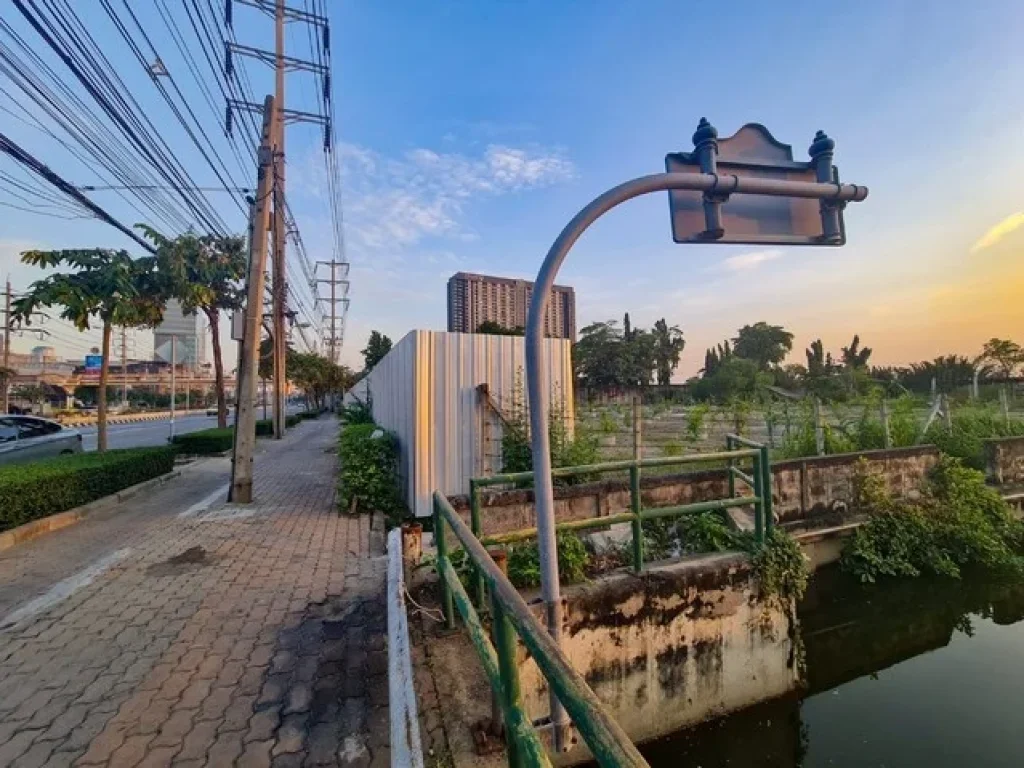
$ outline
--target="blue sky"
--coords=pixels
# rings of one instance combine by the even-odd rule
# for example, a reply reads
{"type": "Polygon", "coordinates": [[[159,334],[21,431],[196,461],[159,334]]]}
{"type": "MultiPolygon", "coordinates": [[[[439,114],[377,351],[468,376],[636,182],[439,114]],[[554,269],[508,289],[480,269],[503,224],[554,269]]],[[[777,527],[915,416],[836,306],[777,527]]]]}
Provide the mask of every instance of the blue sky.
{"type": "MultiPolygon", "coordinates": [[[[692,4],[645,2],[330,2],[349,260],[352,264],[352,305],[344,358],[354,363],[371,327],[398,338],[412,328],[444,328],[446,279],[458,269],[531,277],[563,224],[596,194],[630,177],[660,171],[669,151],[688,150],[697,119],[706,115],[725,137],[747,122],[762,122],[802,160],[815,130],[824,128],[837,142],[836,161],[845,179],[870,186],[870,200],[847,209],[848,246],[840,249],[673,245],[664,194],[629,203],[601,220],[574,249],[558,281],[576,287],[580,325],[630,313],[636,324],[649,325],[662,316],[683,329],[688,341],[680,374],[696,372],[706,347],[761,319],[796,331],[797,351],[819,335],[835,350],[858,331],[879,362],[898,363],[950,352],[973,354],[990,335],[1024,338],[1024,226],[1024,150],[1024,106],[1020,86],[1024,72],[1024,7],[1015,2],[901,2],[692,4]]],[[[316,129],[295,126],[289,134],[289,190],[309,249],[325,259],[328,240],[316,129]]],[[[0,240],[5,267],[22,244],[122,244],[123,238],[92,223],[37,220],[6,221],[0,240]]],[[[300,109],[310,93],[297,73],[288,82],[300,109]]],[[[247,18],[242,29],[256,42],[268,31],[261,20],[247,18]]],[[[15,282],[31,277],[15,266],[15,282]]],[[[2,112],[0,123],[16,132],[2,112]]]]}

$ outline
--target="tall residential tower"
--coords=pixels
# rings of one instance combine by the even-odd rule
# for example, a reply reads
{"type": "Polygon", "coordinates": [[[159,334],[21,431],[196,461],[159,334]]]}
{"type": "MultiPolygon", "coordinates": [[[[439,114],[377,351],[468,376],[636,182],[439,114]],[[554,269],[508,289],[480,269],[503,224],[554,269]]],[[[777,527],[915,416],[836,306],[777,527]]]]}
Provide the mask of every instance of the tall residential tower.
{"type": "MultiPolygon", "coordinates": [[[[507,328],[525,327],[534,284],[530,281],[460,272],[452,276],[448,282],[448,332],[474,333],[483,322],[491,321],[507,328]]],[[[574,288],[555,285],[544,318],[545,336],[575,340],[576,325],[574,288]]]]}

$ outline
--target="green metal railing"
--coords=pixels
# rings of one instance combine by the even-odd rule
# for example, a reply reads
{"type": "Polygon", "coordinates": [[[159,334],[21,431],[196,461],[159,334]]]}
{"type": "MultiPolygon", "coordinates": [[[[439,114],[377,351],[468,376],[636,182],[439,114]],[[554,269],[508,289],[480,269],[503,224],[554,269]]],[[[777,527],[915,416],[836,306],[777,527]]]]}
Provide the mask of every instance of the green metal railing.
{"type": "MultiPolygon", "coordinates": [[[[727,451],[683,456],[626,460],[552,469],[552,477],[559,478],[599,474],[625,470],[629,471],[630,511],[612,515],[556,524],[556,531],[576,531],[600,528],[619,523],[630,522],[632,527],[632,559],[635,572],[642,573],[644,561],[643,521],[707,511],[725,510],[733,507],[754,506],[756,539],[763,541],[766,532],[771,530],[772,511],[770,463],[767,446],[736,435],[728,435],[726,441],[727,451]],[[720,461],[726,462],[728,475],[728,498],[665,507],[643,508],[639,476],[642,469],[720,461]],[[737,479],[751,488],[752,495],[737,495],[737,479]],[[751,471],[746,473],[737,463],[750,461],[751,471]]],[[[535,538],[538,530],[534,527],[486,536],[482,535],[481,489],[490,486],[513,484],[533,480],[533,472],[526,471],[470,479],[470,525],[473,533],[483,545],[506,544],[535,538]]],[[[475,573],[474,596],[477,606],[483,606],[485,598],[483,579],[479,573],[475,573]]]]}
{"type": "Polygon", "coordinates": [[[495,563],[478,538],[453,509],[443,494],[435,492],[433,498],[433,520],[444,615],[447,626],[453,627],[457,610],[481,659],[492,689],[497,693],[504,722],[509,764],[512,768],[531,766],[552,766],[551,762],[523,707],[516,653],[517,637],[521,639],[551,688],[556,694],[599,764],[605,768],[628,768],[648,765],[616,721],[611,717],[538,620],[515,588],[495,563]],[[494,642],[489,637],[449,558],[447,528],[455,534],[489,593],[494,642]]]}

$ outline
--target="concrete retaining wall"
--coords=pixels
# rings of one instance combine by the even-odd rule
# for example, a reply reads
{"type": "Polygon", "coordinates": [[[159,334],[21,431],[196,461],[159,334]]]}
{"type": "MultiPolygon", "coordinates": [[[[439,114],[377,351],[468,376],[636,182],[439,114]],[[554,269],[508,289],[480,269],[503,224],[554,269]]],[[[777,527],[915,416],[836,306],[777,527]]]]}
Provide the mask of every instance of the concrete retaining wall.
{"type": "MultiPolygon", "coordinates": [[[[760,603],[746,556],[720,553],[654,567],[640,576],[621,572],[564,591],[564,652],[634,742],[648,741],[687,726],[789,693],[801,685],[802,676],[789,619],[783,610],[760,603]]],[[[534,719],[548,715],[548,688],[535,663],[521,650],[520,670],[525,707],[534,719]]],[[[581,743],[567,757],[567,763],[582,762],[588,755],[581,743]]]]}
{"type": "MultiPolygon", "coordinates": [[[[773,464],[773,497],[776,516],[782,523],[839,524],[848,516],[853,497],[853,478],[860,458],[866,460],[870,470],[884,476],[892,494],[898,498],[911,498],[916,494],[928,471],[938,461],[939,451],[935,446],[917,446],[909,448],[870,451],[784,461],[773,464]]],[[[641,490],[644,507],[660,507],[727,497],[728,490],[726,470],[718,469],[642,478],[641,490]]],[[[556,517],[560,522],[625,513],[629,508],[628,483],[619,480],[555,488],[556,517]]],[[[482,524],[485,535],[534,526],[534,503],[532,489],[482,493],[482,524]]],[[[469,501],[467,496],[453,496],[451,500],[454,508],[468,520],[469,501]]],[[[1024,452],[1022,448],[1022,469],[1024,475],[1024,452]]]]}
{"type": "Polygon", "coordinates": [[[1010,437],[1006,438],[990,439],[985,441],[986,474],[990,482],[1001,485],[1024,485],[1024,437],[1010,437]]]}

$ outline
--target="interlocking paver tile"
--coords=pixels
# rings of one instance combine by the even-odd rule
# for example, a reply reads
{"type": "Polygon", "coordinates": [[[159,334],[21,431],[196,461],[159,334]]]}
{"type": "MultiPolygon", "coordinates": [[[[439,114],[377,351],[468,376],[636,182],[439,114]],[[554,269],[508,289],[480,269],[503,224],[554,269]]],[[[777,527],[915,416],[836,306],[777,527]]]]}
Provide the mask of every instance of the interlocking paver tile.
{"type": "Polygon", "coordinates": [[[119,555],[73,593],[0,632],[0,765],[265,766],[378,764],[387,757],[386,741],[367,731],[386,718],[385,642],[381,539],[368,518],[339,515],[336,508],[336,421],[324,419],[302,424],[282,441],[262,443],[256,463],[256,501],[242,516],[223,504],[183,519],[178,514],[226,483],[228,461],[216,459],[197,465],[114,516],[90,520],[0,553],[0,622],[20,606],[89,567],[119,555]]]}

